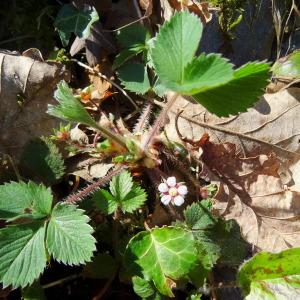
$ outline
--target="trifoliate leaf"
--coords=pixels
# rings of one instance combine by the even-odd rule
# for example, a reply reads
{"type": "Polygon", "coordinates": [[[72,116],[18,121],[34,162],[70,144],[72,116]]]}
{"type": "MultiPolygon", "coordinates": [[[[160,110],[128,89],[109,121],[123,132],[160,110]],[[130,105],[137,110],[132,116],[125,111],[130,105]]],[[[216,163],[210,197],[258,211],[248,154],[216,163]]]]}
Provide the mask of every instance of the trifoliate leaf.
{"type": "Polygon", "coordinates": [[[273,65],[272,70],[274,74],[278,77],[282,77],[290,79],[299,78],[300,78],[300,51],[298,50],[285,57],[280,59],[273,65]]]}
{"type": "Polygon", "coordinates": [[[89,8],[85,10],[79,10],[70,4],[66,4],[59,11],[54,23],[54,26],[58,29],[60,37],[64,47],[68,45],[70,37],[73,32],[77,37],[85,39],[89,37],[91,29],[93,23],[99,20],[98,14],[94,7],[89,8]]]}
{"type": "Polygon", "coordinates": [[[51,185],[58,181],[64,174],[65,169],[64,165],[64,161],[62,156],[55,144],[48,138],[43,137],[34,139],[26,144],[21,158],[21,165],[30,171],[34,177],[40,178],[44,182],[51,185]]]}
{"type": "Polygon", "coordinates": [[[200,93],[192,96],[194,99],[210,111],[220,117],[223,116],[228,116],[231,114],[237,114],[245,111],[254,104],[263,93],[263,90],[266,85],[269,78],[269,64],[265,63],[251,62],[241,67],[234,72],[232,80],[225,84],[200,93]]]}
{"type": "Polygon", "coordinates": [[[129,172],[125,171],[113,177],[111,181],[109,186],[110,188],[110,190],[113,196],[119,200],[123,200],[126,196],[131,190],[133,186],[133,181],[131,176],[129,172]]]}
{"type": "Polygon", "coordinates": [[[134,92],[138,94],[144,94],[151,88],[148,76],[147,69],[143,64],[137,63],[130,63],[123,65],[118,71],[119,78],[122,84],[125,88],[126,89],[132,92],[134,92]]]}
{"type": "Polygon", "coordinates": [[[114,69],[118,68],[126,62],[132,58],[145,50],[145,46],[143,45],[138,45],[138,46],[122,50],[116,57],[114,61],[113,66],[114,69]]]}
{"type": "Polygon", "coordinates": [[[58,203],[53,209],[47,230],[47,236],[46,238],[47,248],[50,254],[58,261],[68,265],[73,265],[82,264],[85,262],[90,261],[94,251],[96,250],[94,237],[92,236],[93,228],[88,224],[89,218],[88,216],[84,215],[84,211],[75,207],[76,206],[58,203]]]}
{"type": "Polygon", "coordinates": [[[112,256],[106,253],[96,255],[91,262],[87,263],[85,267],[84,268],[84,275],[87,277],[97,279],[108,279],[112,277],[116,272],[118,265],[115,260],[112,256]]]}
{"type": "Polygon", "coordinates": [[[300,267],[299,263],[300,255],[300,248],[295,248],[274,254],[266,252],[262,252],[257,254],[247,262],[243,264],[238,273],[238,282],[246,295],[249,294],[246,298],[247,300],[262,299],[270,300],[285,299],[298,299],[300,296],[300,267]]]}
{"type": "Polygon", "coordinates": [[[172,280],[177,280],[187,275],[196,263],[198,258],[197,255],[197,250],[194,243],[194,239],[192,233],[185,231],[184,229],[171,227],[165,227],[163,228],[156,228],[149,231],[144,231],[139,233],[131,239],[126,249],[125,256],[125,265],[132,275],[136,275],[152,281],[159,292],[164,295],[170,297],[174,296],[170,285],[172,285],[172,280]]]}
{"type": "Polygon", "coordinates": [[[103,213],[107,215],[114,213],[117,209],[118,208],[118,204],[114,196],[111,195],[107,190],[101,189],[94,193],[94,194],[92,198],[95,204],[102,212],[103,213]]]}
{"type": "Polygon", "coordinates": [[[149,31],[143,26],[139,24],[135,23],[122,29],[118,32],[117,38],[122,47],[126,48],[130,48],[143,45],[145,47],[147,40],[149,40],[151,36],[150,35],[149,31]]]}
{"type": "Polygon", "coordinates": [[[97,124],[91,117],[86,110],[80,103],[78,99],[75,98],[71,90],[68,85],[65,81],[61,81],[57,86],[58,87],[54,94],[55,99],[59,102],[59,105],[48,105],[48,109],[47,113],[51,115],[67,121],[85,124],[92,127],[97,128],[97,124]]]}
{"type": "Polygon", "coordinates": [[[31,223],[21,224],[10,226],[0,230],[0,280],[4,287],[11,285],[13,288],[24,287],[34,282],[42,272],[46,266],[47,259],[44,242],[46,225],[42,222],[33,222],[31,223]]]}
{"type": "Polygon", "coordinates": [[[151,54],[155,69],[162,83],[168,88],[168,84],[182,84],[184,81],[185,68],[192,60],[198,47],[202,33],[202,25],[200,19],[195,15],[185,11],[176,13],[170,20],[164,23],[156,37],[153,47],[151,49],[151,54]]]}
{"type": "Polygon", "coordinates": [[[50,189],[32,182],[27,183],[21,182],[13,182],[8,184],[0,185],[0,219],[8,220],[8,221],[32,213],[36,217],[41,217],[46,216],[50,214],[52,202],[52,197],[50,189]]]}
{"type": "Polygon", "coordinates": [[[103,213],[108,214],[115,212],[117,208],[121,209],[124,213],[127,212],[131,213],[138,208],[143,205],[146,200],[147,196],[146,192],[141,187],[134,183],[131,176],[129,172],[126,171],[113,177],[110,183],[110,187],[111,195],[107,190],[101,189],[94,194],[93,200],[103,213]]]}

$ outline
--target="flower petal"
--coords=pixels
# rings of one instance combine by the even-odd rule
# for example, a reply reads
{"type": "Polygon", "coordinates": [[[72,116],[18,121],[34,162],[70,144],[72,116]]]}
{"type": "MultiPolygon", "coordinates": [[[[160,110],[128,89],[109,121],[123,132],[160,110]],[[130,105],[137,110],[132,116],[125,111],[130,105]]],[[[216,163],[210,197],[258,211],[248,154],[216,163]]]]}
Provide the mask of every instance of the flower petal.
{"type": "Polygon", "coordinates": [[[167,183],[169,187],[175,187],[176,185],[176,179],[173,175],[173,177],[168,177],[167,179],[167,183]]]}
{"type": "Polygon", "coordinates": [[[181,206],[184,202],[184,198],[183,197],[179,195],[180,196],[176,196],[174,199],[174,204],[177,206],[181,206]]]}
{"type": "Polygon", "coordinates": [[[160,184],[159,184],[158,188],[159,192],[163,193],[168,192],[169,188],[167,184],[166,183],[162,183],[160,184]]]}
{"type": "Polygon", "coordinates": [[[186,185],[182,185],[178,187],[177,190],[179,194],[184,196],[185,195],[188,193],[188,190],[186,185]]]}
{"type": "Polygon", "coordinates": [[[161,197],[161,201],[164,205],[168,205],[172,198],[170,195],[165,195],[161,197]]]}

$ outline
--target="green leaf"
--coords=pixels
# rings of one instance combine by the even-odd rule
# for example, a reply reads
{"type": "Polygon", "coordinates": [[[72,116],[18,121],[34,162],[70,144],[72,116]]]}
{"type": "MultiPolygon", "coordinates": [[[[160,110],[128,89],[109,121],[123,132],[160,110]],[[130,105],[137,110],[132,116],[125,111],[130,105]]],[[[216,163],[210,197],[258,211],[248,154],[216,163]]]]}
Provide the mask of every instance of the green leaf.
{"type": "Polygon", "coordinates": [[[143,45],[138,45],[138,46],[127,49],[122,50],[116,57],[114,61],[113,66],[114,69],[118,68],[126,62],[132,58],[145,50],[145,46],[143,45]]]}
{"type": "Polygon", "coordinates": [[[149,32],[145,27],[140,25],[140,24],[135,23],[122,29],[118,32],[117,38],[119,42],[123,48],[131,48],[137,46],[141,46],[145,47],[145,46],[147,42],[150,38],[151,37],[149,32]]]}
{"type": "Polygon", "coordinates": [[[185,68],[192,60],[198,47],[199,42],[202,34],[202,25],[199,18],[195,15],[185,11],[183,12],[177,12],[169,21],[164,23],[160,29],[153,46],[151,49],[151,55],[155,69],[162,83],[168,88],[169,84],[183,84],[185,75],[185,68]]]}
{"type": "Polygon", "coordinates": [[[132,178],[129,172],[125,171],[113,177],[110,183],[110,187],[111,195],[107,190],[101,189],[94,194],[93,200],[103,213],[110,214],[114,212],[119,208],[124,212],[132,212],[141,206],[146,201],[147,195],[144,190],[139,186],[133,182],[132,178]]]}
{"type": "Polygon", "coordinates": [[[86,39],[90,36],[91,27],[93,23],[99,20],[98,14],[94,7],[92,7],[86,10],[79,10],[72,5],[68,4],[62,7],[59,12],[54,23],[55,27],[59,30],[59,34],[61,38],[64,47],[67,46],[72,32],[73,33],[80,38],[86,39]]]}
{"type": "Polygon", "coordinates": [[[28,287],[27,287],[24,289],[22,289],[22,299],[25,300],[46,300],[46,296],[45,295],[44,290],[39,282],[40,281],[35,281],[33,284],[28,287]]]}
{"type": "Polygon", "coordinates": [[[87,263],[85,267],[84,268],[84,275],[87,277],[97,279],[108,279],[112,277],[113,277],[116,272],[118,265],[115,260],[111,255],[104,253],[96,255],[91,262],[87,263]]]}
{"type": "Polygon", "coordinates": [[[138,276],[134,276],[132,279],[133,287],[135,293],[142,298],[147,298],[151,296],[155,293],[155,291],[150,282],[138,276]]]}
{"type": "Polygon", "coordinates": [[[46,216],[50,214],[52,202],[52,197],[50,189],[40,185],[30,182],[27,184],[23,182],[13,182],[8,184],[0,185],[0,219],[11,221],[19,217],[27,216],[31,213],[36,217],[41,217],[46,216]]]}
{"type": "Polygon", "coordinates": [[[147,69],[143,64],[137,63],[130,63],[123,65],[118,71],[119,78],[122,84],[125,88],[126,89],[132,92],[134,92],[138,94],[144,94],[151,88],[148,76],[147,69]]]}
{"type": "Polygon", "coordinates": [[[132,275],[136,275],[152,281],[160,293],[166,296],[172,297],[173,295],[170,285],[170,279],[177,280],[187,275],[193,267],[197,261],[197,250],[194,243],[194,239],[192,233],[185,231],[184,229],[171,227],[166,227],[162,228],[156,228],[149,231],[144,231],[139,233],[131,239],[126,249],[125,255],[124,257],[126,266],[132,275]]]}
{"type": "Polygon", "coordinates": [[[10,285],[14,288],[23,287],[34,282],[43,271],[46,266],[47,259],[44,242],[46,225],[42,222],[33,222],[31,223],[21,224],[10,226],[0,230],[0,280],[5,288],[10,285]]]}
{"type": "Polygon", "coordinates": [[[265,63],[251,62],[241,67],[234,72],[232,80],[226,84],[211,89],[200,93],[193,96],[194,99],[210,111],[220,117],[223,116],[228,116],[231,114],[237,114],[245,111],[257,101],[259,96],[261,96],[269,78],[269,64],[265,63]]]}
{"type": "Polygon", "coordinates": [[[26,144],[21,158],[21,163],[26,169],[30,170],[35,177],[40,178],[46,183],[51,185],[57,182],[64,174],[65,169],[64,165],[64,161],[62,156],[55,144],[48,138],[43,137],[41,138],[37,138],[32,140],[26,144]]]}
{"type": "Polygon", "coordinates": [[[282,59],[280,59],[273,65],[272,70],[274,74],[275,75],[279,77],[290,78],[300,78],[300,52],[299,50],[292,53],[286,57],[282,59]]]}
{"type": "Polygon", "coordinates": [[[131,190],[133,186],[133,181],[131,176],[129,172],[127,171],[125,171],[113,177],[111,181],[109,186],[110,188],[110,190],[113,196],[119,200],[119,201],[124,199],[131,190]]]}
{"type": "Polygon", "coordinates": [[[243,264],[239,271],[237,279],[245,294],[251,293],[246,299],[298,299],[300,295],[300,267],[299,263],[300,255],[300,248],[294,248],[275,254],[264,252],[257,254],[247,262],[243,264]]]}
{"type": "Polygon", "coordinates": [[[92,127],[97,128],[97,124],[91,117],[86,110],[81,104],[78,99],[75,98],[72,91],[68,85],[65,81],[61,81],[57,86],[58,87],[54,94],[55,99],[59,102],[59,105],[54,106],[49,104],[47,113],[51,115],[67,121],[85,124],[92,127]]]}
{"type": "Polygon", "coordinates": [[[108,215],[113,213],[117,210],[118,206],[118,202],[115,199],[107,190],[101,189],[100,189],[93,195],[92,199],[96,205],[104,214],[108,215]]]}
{"type": "Polygon", "coordinates": [[[77,208],[73,205],[69,205],[58,203],[53,209],[50,221],[49,221],[46,240],[48,252],[58,261],[68,265],[73,265],[82,264],[85,262],[90,261],[94,251],[96,250],[94,237],[92,235],[93,229],[89,224],[88,226],[89,217],[85,215],[83,210],[77,208]]]}

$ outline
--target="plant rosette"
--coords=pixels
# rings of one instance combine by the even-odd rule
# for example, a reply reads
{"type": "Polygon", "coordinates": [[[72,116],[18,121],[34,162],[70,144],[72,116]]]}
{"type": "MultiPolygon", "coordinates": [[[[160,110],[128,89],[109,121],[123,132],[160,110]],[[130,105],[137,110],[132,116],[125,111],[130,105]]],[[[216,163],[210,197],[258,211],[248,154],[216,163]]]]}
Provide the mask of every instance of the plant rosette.
{"type": "Polygon", "coordinates": [[[173,176],[171,177],[166,178],[168,179],[163,179],[163,182],[159,184],[158,189],[161,194],[161,202],[165,205],[172,203],[173,205],[180,206],[184,203],[185,199],[186,194],[187,195],[188,191],[187,186],[182,182],[177,183],[177,179],[173,176]]]}

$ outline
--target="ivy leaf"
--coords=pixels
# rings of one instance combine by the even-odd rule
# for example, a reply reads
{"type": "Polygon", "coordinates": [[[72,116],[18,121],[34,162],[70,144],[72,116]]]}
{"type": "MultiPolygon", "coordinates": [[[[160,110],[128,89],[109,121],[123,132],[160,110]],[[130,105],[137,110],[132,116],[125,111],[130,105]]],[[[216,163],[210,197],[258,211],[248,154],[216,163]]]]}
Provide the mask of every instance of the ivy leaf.
{"type": "Polygon", "coordinates": [[[266,252],[262,252],[257,254],[242,266],[239,271],[237,279],[245,294],[249,294],[245,299],[298,299],[300,295],[300,265],[297,263],[300,258],[300,248],[293,248],[274,254],[266,252]]]}
{"type": "Polygon", "coordinates": [[[155,294],[155,290],[152,286],[151,283],[144,279],[138,276],[134,276],[132,279],[133,287],[135,293],[143,299],[148,298],[154,295],[155,294]]]}
{"type": "Polygon", "coordinates": [[[202,25],[198,17],[185,11],[175,13],[171,19],[163,24],[158,33],[151,49],[152,60],[158,75],[163,84],[168,88],[168,84],[181,84],[184,79],[185,68],[192,60],[198,47],[202,33],[202,25]]]}
{"type": "Polygon", "coordinates": [[[151,88],[148,76],[147,69],[143,64],[137,63],[129,63],[131,64],[126,64],[121,67],[118,71],[119,78],[122,84],[125,88],[126,89],[132,92],[134,92],[138,94],[144,94],[151,88]]]}
{"type": "Polygon", "coordinates": [[[171,227],[165,227],[163,228],[156,228],[149,231],[144,231],[139,233],[130,240],[126,249],[124,258],[126,266],[132,275],[136,275],[152,281],[160,293],[166,296],[172,297],[174,296],[170,285],[172,281],[170,280],[177,280],[187,275],[196,263],[198,258],[197,255],[197,250],[194,243],[194,239],[192,233],[185,231],[184,229],[171,227]]]}
{"type": "Polygon", "coordinates": [[[36,217],[43,217],[49,215],[51,210],[52,201],[52,197],[50,189],[32,182],[27,183],[21,182],[12,182],[4,185],[0,185],[0,219],[11,221],[17,218],[24,216],[31,216],[28,214],[32,213],[36,217]]]}
{"type": "Polygon", "coordinates": [[[97,124],[91,117],[85,109],[80,103],[78,99],[75,98],[72,91],[68,85],[65,81],[61,81],[57,86],[58,87],[54,94],[55,99],[59,102],[59,105],[53,105],[49,104],[47,113],[51,115],[67,121],[85,124],[92,127],[97,128],[97,124]]]}
{"type": "Polygon", "coordinates": [[[200,93],[193,96],[194,99],[210,111],[220,117],[228,116],[231,114],[237,114],[245,111],[257,101],[258,97],[262,95],[269,78],[269,72],[270,68],[268,63],[251,62],[241,67],[234,72],[232,80],[228,83],[200,93]]]}
{"type": "Polygon", "coordinates": [[[64,174],[65,169],[64,165],[64,161],[62,156],[57,147],[49,138],[41,137],[43,138],[37,138],[32,140],[26,145],[22,154],[21,160],[21,164],[26,168],[32,172],[35,177],[41,178],[44,182],[51,185],[57,182],[64,174]]]}
{"type": "Polygon", "coordinates": [[[83,210],[77,208],[73,205],[69,205],[58,203],[53,209],[50,221],[48,225],[46,238],[47,248],[50,254],[58,261],[68,265],[81,264],[85,262],[90,261],[94,251],[96,250],[94,237],[92,236],[93,228],[87,224],[89,217],[83,214],[83,210]]]}
{"type": "Polygon", "coordinates": [[[40,275],[46,266],[47,259],[45,247],[44,243],[46,226],[44,222],[33,222],[31,223],[21,224],[10,226],[0,230],[0,279],[4,288],[10,285],[14,288],[27,286],[28,284],[32,284],[35,279],[40,275]]]}
{"type": "Polygon", "coordinates": [[[113,177],[110,183],[110,187],[111,195],[107,190],[101,189],[94,194],[93,200],[103,213],[110,214],[114,212],[119,208],[124,212],[132,212],[141,206],[146,201],[147,195],[144,190],[140,186],[133,182],[132,178],[129,172],[125,171],[113,177]]]}
{"type": "Polygon", "coordinates": [[[86,10],[79,10],[72,5],[68,4],[62,7],[59,12],[53,25],[58,29],[61,40],[64,47],[68,45],[70,37],[73,32],[77,37],[85,39],[89,37],[91,29],[93,23],[99,20],[98,14],[94,7],[91,7],[86,10]]]}
{"type": "Polygon", "coordinates": [[[118,32],[117,37],[118,41],[124,49],[125,48],[130,48],[138,46],[143,46],[144,48],[147,42],[151,37],[150,33],[149,32],[145,27],[140,25],[140,24],[135,23],[122,29],[118,32]]]}

